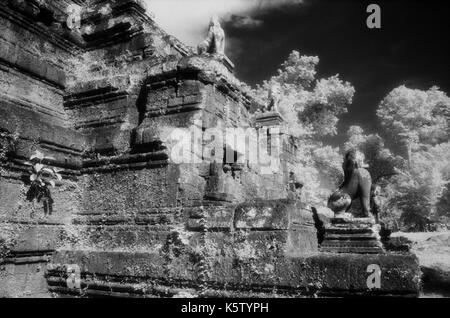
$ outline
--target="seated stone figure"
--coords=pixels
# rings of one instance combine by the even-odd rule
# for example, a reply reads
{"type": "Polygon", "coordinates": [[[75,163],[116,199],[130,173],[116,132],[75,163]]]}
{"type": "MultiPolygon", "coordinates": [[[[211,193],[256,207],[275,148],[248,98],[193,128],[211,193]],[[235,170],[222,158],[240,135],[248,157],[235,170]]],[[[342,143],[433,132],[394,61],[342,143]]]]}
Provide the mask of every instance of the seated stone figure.
{"type": "Polygon", "coordinates": [[[360,198],[363,217],[371,217],[370,211],[371,212],[370,206],[372,182],[370,174],[367,170],[363,168],[363,160],[360,159],[359,153],[355,150],[350,150],[345,155],[343,166],[344,174],[344,181],[337,191],[331,195],[328,201],[328,207],[335,212],[336,217],[352,217],[346,213],[349,209],[353,200],[360,198]]]}
{"type": "Polygon", "coordinates": [[[225,34],[220,24],[218,16],[213,16],[211,20],[209,28],[207,37],[198,47],[198,54],[202,54],[209,53],[207,54],[225,55],[225,34]]]}

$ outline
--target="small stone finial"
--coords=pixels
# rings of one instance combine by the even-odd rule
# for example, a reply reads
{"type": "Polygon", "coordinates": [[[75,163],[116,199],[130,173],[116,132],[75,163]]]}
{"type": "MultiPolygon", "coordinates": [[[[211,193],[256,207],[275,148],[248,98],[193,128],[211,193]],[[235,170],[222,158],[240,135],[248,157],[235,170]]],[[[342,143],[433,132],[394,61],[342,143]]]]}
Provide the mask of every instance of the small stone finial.
{"type": "Polygon", "coordinates": [[[203,54],[208,54],[225,55],[225,33],[220,24],[218,15],[214,15],[211,20],[209,27],[208,34],[206,38],[203,42],[199,44],[198,49],[198,54],[202,55],[203,54]]]}

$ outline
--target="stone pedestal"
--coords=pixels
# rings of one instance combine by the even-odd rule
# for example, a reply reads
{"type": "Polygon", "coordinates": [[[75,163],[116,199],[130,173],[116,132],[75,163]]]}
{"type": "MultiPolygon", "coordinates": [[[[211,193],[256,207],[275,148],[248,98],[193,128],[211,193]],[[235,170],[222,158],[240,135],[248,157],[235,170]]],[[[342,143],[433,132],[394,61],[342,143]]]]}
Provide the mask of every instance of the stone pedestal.
{"type": "Polygon", "coordinates": [[[279,126],[284,120],[283,119],[279,113],[275,111],[270,111],[272,112],[266,112],[261,114],[257,116],[256,121],[256,125],[259,127],[275,126],[279,126]]]}
{"type": "Polygon", "coordinates": [[[373,218],[353,218],[334,218],[325,228],[325,236],[321,248],[321,252],[342,253],[375,254],[384,253],[384,251],[379,234],[380,227],[373,218]]]}

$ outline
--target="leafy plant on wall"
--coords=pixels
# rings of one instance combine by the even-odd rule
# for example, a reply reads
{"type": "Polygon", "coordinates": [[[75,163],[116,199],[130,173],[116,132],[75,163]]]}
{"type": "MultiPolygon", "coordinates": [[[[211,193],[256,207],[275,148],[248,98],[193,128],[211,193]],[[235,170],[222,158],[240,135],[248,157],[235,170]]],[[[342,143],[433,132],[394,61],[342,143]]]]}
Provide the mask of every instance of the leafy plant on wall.
{"type": "Polygon", "coordinates": [[[27,200],[34,203],[36,200],[38,203],[42,202],[45,214],[52,214],[53,210],[53,200],[51,194],[50,187],[54,188],[56,186],[55,182],[56,180],[61,181],[62,177],[58,169],[44,163],[55,159],[51,157],[47,157],[41,152],[37,150],[30,158],[30,162],[27,163],[32,166],[32,173],[30,176],[31,185],[27,193],[27,200]]]}

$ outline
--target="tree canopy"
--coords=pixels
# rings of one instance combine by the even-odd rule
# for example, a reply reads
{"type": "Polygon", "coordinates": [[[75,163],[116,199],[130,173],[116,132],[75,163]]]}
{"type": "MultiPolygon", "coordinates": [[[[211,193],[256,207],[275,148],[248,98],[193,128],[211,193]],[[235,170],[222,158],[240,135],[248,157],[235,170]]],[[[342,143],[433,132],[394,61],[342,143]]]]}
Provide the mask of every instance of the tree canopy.
{"type": "Polygon", "coordinates": [[[279,111],[287,123],[287,127],[290,133],[294,136],[303,138],[308,137],[319,137],[336,135],[339,116],[347,112],[347,106],[351,104],[355,91],[353,87],[350,83],[342,81],[337,75],[324,79],[316,79],[316,68],[319,62],[319,57],[303,56],[297,51],[293,51],[279,69],[278,74],[265,81],[255,89],[256,96],[265,104],[267,103],[268,93],[272,86],[276,86],[280,88],[280,98],[279,111]]]}
{"type": "Polygon", "coordinates": [[[356,90],[351,84],[340,79],[339,74],[328,78],[316,78],[319,58],[315,56],[304,56],[294,50],[281,65],[276,75],[256,87],[253,92],[262,104],[268,104],[271,89],[276,86],[280,96],[278,109],[285,122],[288,133],[297,141],[300,150],[298,156],[299,163],[295,168],[295,172],[304,185],[304,191],[308,200],[313,204],[325,204],[327,198],[343,178],[341,165],[343,153],[351,149],[359,150],[364,156],[364,160],[375,184],[380,186],[384,204],[382,209],[385,217],[394,219],[406,229],[415,230],[425,230],[431,219],[441,216],[450,216],[450,142],[449,138],[450,100],[446,93],[434,86],[427,90],[409,88],[403,85],[392,90],[379,104],[376,114],[381,128],[378,133],[366,134],[363,128],[355,125],[348,127],[347,140],[340,148],[327,145],[324,141],[324,137],[336,135],[340,116],[347,112],[347,108],[352,102],[356,90]]]}
{"type": "Polygon", "coordinates": [[[433,87],[426,91],[416,89],[412,89],[403,85],[391,91],[380,103],[377,114],[384,132],[385,137],[393,142],[393,148],[404,145],[407,151],[404,156],[408,162],[407,167],[403,167],[401,175],[391,181],[391,185],[394,190],[389,199],[391,207],[401,210],[401,219],[408,228],[415,230],[425,230],[425,223],[437,218],[441,214],[448,214],[449,206],[444,207],[448,197],[450,177],[450,159],[449,124],[450,98],[437,87],[433,87]]]}

